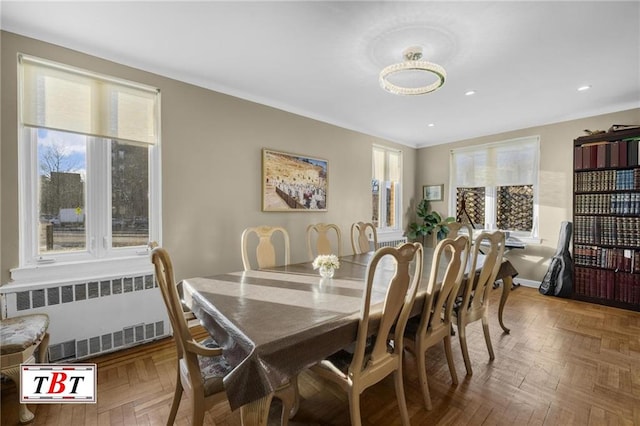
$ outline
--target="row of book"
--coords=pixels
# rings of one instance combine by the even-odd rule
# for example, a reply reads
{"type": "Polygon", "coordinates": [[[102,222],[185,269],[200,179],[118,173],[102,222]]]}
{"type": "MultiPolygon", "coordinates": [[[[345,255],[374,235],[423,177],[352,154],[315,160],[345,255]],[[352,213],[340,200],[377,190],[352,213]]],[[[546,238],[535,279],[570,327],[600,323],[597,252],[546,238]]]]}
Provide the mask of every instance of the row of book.
{"type": "Polygon", "coordinates": [[[578,214],[605,214],[640,215],[640,192],[632,193],[604,194],[589,194],[577,195],[575,201],[575,212],[578,214]]]}
{"type": "Polygon", "coordinates": [[[640,274],[632,274],[619,272],[617,273],[611,270],[601,270],[579,267],[575,267],[574,290],[576,294],[591,297],[632,304],[640,304],[640,274]]]}
{"type": "Polygon", "coordinates": [[[640,217],[599,216],[576,216],[574,222],[574,243],[579,244],[606,245],[610,245],[632,247],[640,247],[640,217]]]}
{"type": "Polygon", "coordinates": [[[583,266],[591,266],[625,272],[634,273],[640,273],[640,250],[636,249],[609,248],[590,245],[575,244],[573,255],[575,264],[583,266]]]}
{"type": "Polygon", "coordinates": [[[575,170],[586,169],[620,167],[634,166],[640,164],[639,151],[639,145],[640,137],[631,138],[612,142],[597,142],[589,143],[574,147],[574,166],[575,170]]]}
{"type": "Polygon", "coordinates": [[[640,189],[640,168],[635,169],[621,170],[599,170],[579,172],[575,174],[574,189],[577,192],[586,192],[607,191],[640,189]]]}

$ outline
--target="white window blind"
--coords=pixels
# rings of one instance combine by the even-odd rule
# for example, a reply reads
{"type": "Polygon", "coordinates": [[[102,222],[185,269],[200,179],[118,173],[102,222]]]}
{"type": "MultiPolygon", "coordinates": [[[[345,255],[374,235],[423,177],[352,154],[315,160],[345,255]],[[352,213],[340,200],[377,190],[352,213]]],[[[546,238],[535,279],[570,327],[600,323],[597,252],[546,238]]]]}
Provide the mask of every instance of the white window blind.
{"type": "Polygon", "coordinates": [[[476,187],[499,186],[526,185],[536,184],[538,165],[539,137],[535,136],[491,144],[452,150],[452,167],[453,187],[476,187]]]}
{"type": "Polygon", "coordinates": [[[150,144],[156,143],[158,136],[158,121],[159,95],[158,90],[109,77],[92,74],[67,66],[43,61],[22,54],[19,59],[21,64],[22,78],[22,97],[21,122],[24,126],[58,130],[118,140],[150,144]]]}
{"type": "Polygon", "coordinates": [[[451,150],[449,212],[454,215],[486,229],[499,229],[511,232],[511,235],[523,238],[537,239],[538,225],[538,181],[539,159],[539,136],[527,137],[451,150]]]}

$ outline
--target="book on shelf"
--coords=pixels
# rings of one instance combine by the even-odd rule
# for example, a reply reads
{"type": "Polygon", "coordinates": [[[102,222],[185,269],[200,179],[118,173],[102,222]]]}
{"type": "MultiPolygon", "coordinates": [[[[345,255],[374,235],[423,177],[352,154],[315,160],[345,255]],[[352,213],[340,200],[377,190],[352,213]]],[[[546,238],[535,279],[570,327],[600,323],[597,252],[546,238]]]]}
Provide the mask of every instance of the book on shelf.
{"type": "Polygon", "coordinates": [[[618,166],[621,167],[625,167],[628,165],[627,162],[627,142],[623,140],[624,141],[619,141],[619,152],[618,150],[619,157],[618,166]]]}
{"type": "Polygon", "coordinates": [[[610,143],[603,143],[596,146],[596,168],[602,168],[609,167],[610,163],[610,143]]]}
{"type": "Polygon", "coordinates": [[[574,148],[574,169],[579,170],[583,168],[583,152],[582,147],[578,146],[574,148]]]}
{"type": "Polygon", "coordinates": [[[574,147],[574,170],[615,167],[624,167],[640,165],[640,137],[635,137],[609,142],[603,141],[586,143],[582,145],[574,147]]]}
{"type": "Polygon", "coordinates": [[[639,159],[638,157],[639,153],[638,148],[639,138],[629,138],[629,139],[622,140],[627,143],[627,166],[637,166],[639,163],[639,159]]]}
{"type": "Polygon", "coordinates": [[[610,167],[618,167],[619,165],[619,157],[620,141],[614,141],[610,146],[610,167]]]}

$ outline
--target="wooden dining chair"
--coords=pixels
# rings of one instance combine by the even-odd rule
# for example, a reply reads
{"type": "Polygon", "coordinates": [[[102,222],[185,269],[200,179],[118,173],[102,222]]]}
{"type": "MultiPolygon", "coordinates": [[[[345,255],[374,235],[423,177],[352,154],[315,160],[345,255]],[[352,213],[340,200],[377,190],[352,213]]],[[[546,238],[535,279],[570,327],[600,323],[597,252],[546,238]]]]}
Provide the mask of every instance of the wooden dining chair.
{"type": "MultiPolygon", "coordinates": [[[[178,293],[180,297],[183,314],[187,323],[190,328],[201,324],[194,314],[184,302],[182,299],[182,290],[179,282],[177,286],[178,290],[178,293]]],[[[149,250],[152,250],[160,245],[155,241],[150,241],[147,246],[149,250]]]]}
{"type": "Polygon", "coordinates": [[[460,235],[465,235],[460,233],[463,230],[471,241],[473,240],[473,228],[470,223],[452,222],[446,224],[449,230],[449,232],[447,235],[448,238],[454,238],[460,235]]]}
{"type": "MultiPolygon", "coordinates": [[[[190,332],[182,310],[182,305],[175,282],[172,262],[167,251],[161,247],[156,246],[151,252],[151,259],[155,269],[155,277],[162,294],[173,330],[177,353],[177,372],[176,385],[172,404],[167,425],[174,424],[183,392],[187,393],[191,406],[191,419],[192,425],[202,425],[205,412],[216,404],[227,399],[222,378],[232,369],[224,358],[222,349],[212,337],[200,342],[195,341],[190,332]]],[[[283,408],[282,417],[282,424],[286,425],[295,405],[295,391],[292,386],[287,385],[275,392],[274,396],[281,399],[283,408]]]]}
{"type": "Polygon", "coordinates": [[[452,313],[457,293],[463,279],[469,253],[469,240],[467,236],[462,235],[455,238],[447,238],[439,242],[435,249],[432,260],[432,266],[427,287],[427,292],[421,316],[417,318],[411,318],[408,322],[404,335],[405,348],[415,356],[425,406],[427,410],[432,410],[432,405],[428,386],[425,357],[427,349],[443,341],[447,361],[453,384],[457,386],[458,380],[451,349],[451,324],[452,313]],[[444,276],[439,280],[438,271],[441,267],[445,269],[444,276]]]}
{"type": "Polygon", "coordinates": [[[337,384],[348,394],[351,424],[355,426],[361,425],[360,396],[362,392],[391,374],[394,375],[395,389],[403,425],[409,425],[409,418],[404,393],[402,373],[403,334],[417,291],[422,273],[423,249],[421,243],[407,243],[399,247],[384,247],[377,250],[368,265],[366,272],[366,287],[363,296],[355,347],[352,353],[344,349],[310,368],[313,372],[337,384]],[[386,291],[384,304],[380,306],[382,316],[376,316],[379,320],[379,327],[375,330],[370,330],[371,299],[376,279],[376,286],[382,286],[386,291]],[[395,274],[391,275],[386,267],[378,267],[385,257],[395,259],[395,274]],[[376,333],[372,341],[367,341],[372,331],[376,333]]]}
{"type": "Polygon", "coordinates": [[[377,249],[377,232],[375,227],[372,223],[356,222],[351,225],[351,243],[354,254],[359,254],[371,251],[371,242],[373,242],[373,250],[377,249]]]}
{"type": "Polygon", "coordinates": [[[306,231],[307,247],[310,260],[312,260],[318,255],[335,254],[339,257],[342,256],[342,237],[340,228],[334,224],[319,223],[309,225],[306,231]],[[332,240],[334,241],[336,246],[332,245],[332,240]],[[333,233],[333,238],[329,236],[333,233]]]}
{"type": "Polygon", "coordinates": [[[249,258],[248,251],[249,240],[251,236],[255,234],[258,238],[258,242],[256,246],[256,256],[257,268],[273,267],[279,264],[286,265],[290,263],[290,245],[289,234],[285,228],[277,226],[259,226],[246,228],[243,232],[241,238],[241,252],[244,271],[253,269],[249,258]],[[276,249],[274,243],[274,236],[281,233],[282,239],[282,244],[284,251],[280,264],[277,260],[276,249]]]}
{"type": "Polygon", "coordinates": [[[490,336],[488,315],[489,303],[489,291],[492,287],[501,265],[505,247],[505,234],[499,231],[494,232],[483,232],[476,238],[471,251],[472,262],[469,271],[476,271],[475,275],[471,272],[464,286],[463,294],[457,298],[454,308],[454,315],[467,374],[472,376],[472,368],[469,356],[466,338],[466,328],[469,323],[481,320],[486,343],[491,361],[495,358],[490,336]],[[478,272],[478,263],[481,255],[485,258],[482,267],[478,272]]]}

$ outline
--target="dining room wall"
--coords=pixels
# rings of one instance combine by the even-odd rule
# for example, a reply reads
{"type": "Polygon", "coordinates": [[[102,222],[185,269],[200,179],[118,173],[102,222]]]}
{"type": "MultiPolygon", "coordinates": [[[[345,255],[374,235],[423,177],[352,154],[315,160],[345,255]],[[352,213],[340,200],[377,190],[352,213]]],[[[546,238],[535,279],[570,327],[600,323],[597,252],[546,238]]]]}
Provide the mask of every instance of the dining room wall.
{"type": "Polygon", "coordinates": [[[540,283],[548,268],[550,259],[556,251],[561,221],[572,221],[573,153],[573,139],[586,135],[585,130],[608,130],[613,124],[640,125],[640,108],[624,111],[529,128],[453,142],[419,149],[417,157],[415,197],[421,197],[422,185],[445,184],[444,197],[443,201],[432,201],[432,208],[437,211],[455,217],[456,211],[448,211],[450,153],[452,149],[495,142],[536,135],[540,136],[539,207],[539,236],[541,240],[539,244],[530,244],[523,250],[511,250],[507,255],[518,271],[520,279],[535,283],[540,283]]]}
{"type": "Polygon", "coordinates": [[[16,76],[18,52],[157,87],[162,93],[162,243],[172,254],[177,279],[241,270],[240,235],[245,227],[264,224],[285,226],[291,235],[292,261],[306,261],[305,230],[309,223],[329,222],[338,224],[343,231],[343,248],[346,253],[351,251],[347,233],[351,222],[371,219],[371,149],[374,143],[403,151],[403,201],[404,223],[408,222],[409,206],[415,203],[415,171],[416,149],[213,91],[44,42],[2,31],[1,38],[2,57],[1,146],[1,231],[0,283],[5,284],[10,280],[10,269],[19,266],[18,207],[17,89],[16,76]],[[261,212],[261,164],[263,147],[328,160],[328,212],[261,212]]]}

